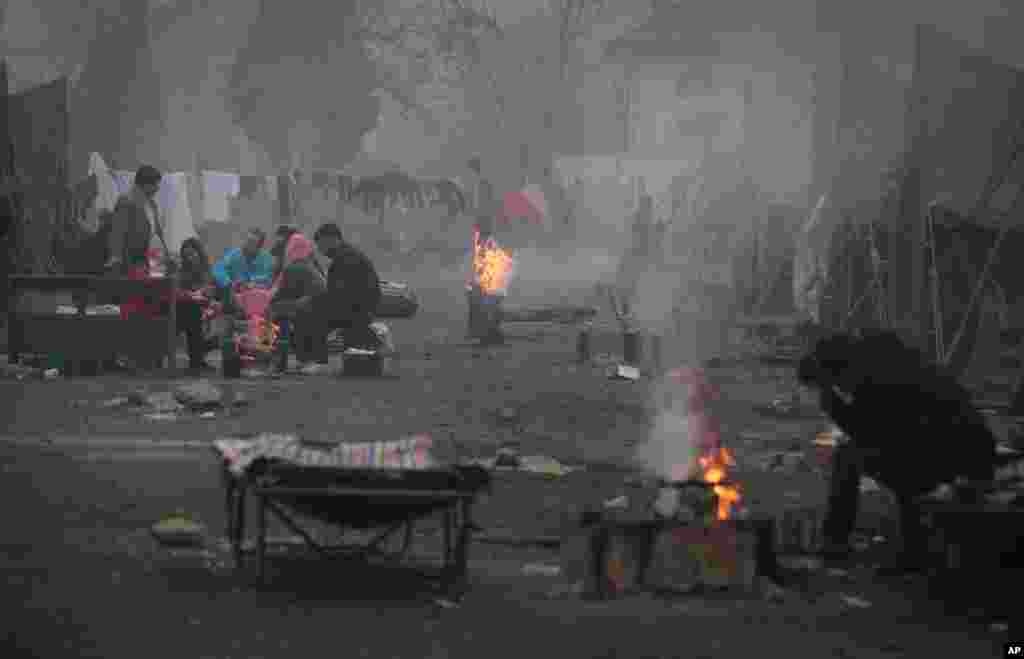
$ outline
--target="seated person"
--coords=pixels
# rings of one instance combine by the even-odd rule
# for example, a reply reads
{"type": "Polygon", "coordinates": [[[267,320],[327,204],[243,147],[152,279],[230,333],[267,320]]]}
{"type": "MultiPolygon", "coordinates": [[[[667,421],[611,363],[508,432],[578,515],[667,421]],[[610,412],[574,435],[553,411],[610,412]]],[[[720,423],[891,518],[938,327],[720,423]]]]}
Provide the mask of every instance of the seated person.
{"type": "Polygon", "coordinates": [[[220,261],[214,265],[213,272],[217,285],[222,288],[232,287],[240,285],[272,286],[274,261],[270,253],[263,249],[266,237],[264,231],[258,228],[250,228],[242,247],[229,250],[220,261]]]}
{"type": "Polygon", "coordinates": [[[373,349],[379,348],[379,342],[370,326],[381,300],[381,285],[376,269],[366,254],[345,240],[337,224],[327,223],[320,226],[316,232],[315,239],[318,250],[332,261],[327,274],[327,291],[313,300],[313,312],[319,325],[316,348],[319,352],[321,363],[326,362],[327,348],[327,336],[331,330],[341,330],[346,346],[373,349]]]}
{"type": "Polygon", "coordinates": [[[196,237],[184,240],[180,249],[181,264],[178,273],[179,295],[176,305],[177,325],[179,334],[185,332],[189,362],[189,370],[191,374],[198,374],[203,370],[213,369],[205,360],[206,354],[213,349],[215,342],[205,339],[203,329],[203,310],[209,303],[213,285],[213,278],[210,271],[209,262],[201,242],[196,237]]]}
{"type": "Polygon", "coordinates": [[[311,311],[314,298],[326,289],[326,280],[315,259],[315,248],[312,242],[300,232],[294,231],[288,238],[285,248],[275,247],[279,273],[274,283],[269,309],[273,320],[289,319],[292,323],[291,340],[302,373],[315,374],[327,363],[326,358],[319,363],[315,337],[319,331],[319,324],[312,321],[311,311]]]}
{"type": "Polygon", "coordinates": [[[920,519],[919,498],[943,484],[967,481],[982,489],[992,480],[995,461],[995,439],[983,417],[973,406],[968,392],[950,375],[890,332],[870,332],[858,337],[840,334],[820,339],[798,365],[798,378],[802,384],[819,389],[822,408],[850,440],[834,452],[825,528],[824,558],[830,562],[846,560],[850,554],[849,538],[857,521],[860,478],[866,474],[893,492],[898,502],[903,546],[901,560],[883,571],[896,574],[922,569],[927,541],[920,519]]]}

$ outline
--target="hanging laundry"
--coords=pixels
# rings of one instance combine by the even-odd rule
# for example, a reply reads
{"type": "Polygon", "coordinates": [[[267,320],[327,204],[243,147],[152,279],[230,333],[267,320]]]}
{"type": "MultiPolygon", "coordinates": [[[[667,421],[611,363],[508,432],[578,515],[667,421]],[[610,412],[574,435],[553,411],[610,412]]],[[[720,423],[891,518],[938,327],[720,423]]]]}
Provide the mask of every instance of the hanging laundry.
{"type": "Polygon", "coordinates": [[[186,239],[198,237],[196,231],[191,212],[188,183],[188,173],[172,173],[164,175],[158,195],[158,204],[164,227],[167,247],[175,256],[180,249],[181,245],[186,239]]]}
{"type": "Polygon", "coordinates": [[[95,209],[99,211],[113,211],[119,194],[119,185],[114,173],[109,168],[100,155],[96,153],[91,153],[89,161],[89,167],[88,171],[90,176],[95,176],[97,180],[97,193],[95,209]]]}
{"type": "Polygon", "coordinates": [[[212,171],[203,172],[203,221],[228,222],[231,216],[231,200],[239,196],[240,190],[240,177],[236,174],[212,171]]]}
{"type": "Polygon", "coordinates": [[[134,172],[121,171],[112,172],[117,191],[118,196],[130,192],[133,184],[134,176],[134,172]]]}

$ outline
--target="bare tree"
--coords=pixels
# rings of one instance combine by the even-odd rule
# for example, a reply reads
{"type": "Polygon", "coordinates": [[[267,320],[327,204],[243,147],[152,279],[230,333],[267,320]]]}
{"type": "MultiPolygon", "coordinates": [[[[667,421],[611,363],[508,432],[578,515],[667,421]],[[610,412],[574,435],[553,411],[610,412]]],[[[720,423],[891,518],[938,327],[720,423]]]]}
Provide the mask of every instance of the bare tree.
{"type": "Polygon", "coordinates": [[[230,106],[238,122],[251,139],[262,145],[278,167],[288,167],[292,162],[294,146],[289,139],[289,130],[300,124],[311,126],[316,133],[314,153],[309,154],[313,167],[340,168],[359,150],[362,136],[375,126],[379,105],[371,93],[377,86],[376,73],[361,40],[357,0],[338,0],[327,3],[308,0],[286,2],[262,0],[260,14],[251,30],[248,43],[241,49],[232,72],[230,106]]]}

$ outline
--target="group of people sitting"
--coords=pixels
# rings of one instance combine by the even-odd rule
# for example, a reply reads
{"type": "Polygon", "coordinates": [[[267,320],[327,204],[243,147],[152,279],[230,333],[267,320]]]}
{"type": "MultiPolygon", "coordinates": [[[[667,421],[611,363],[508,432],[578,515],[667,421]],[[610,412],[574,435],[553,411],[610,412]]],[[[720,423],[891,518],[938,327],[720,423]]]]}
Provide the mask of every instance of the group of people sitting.
{"type": "MultiPolygon", "coordinates": [[[[111,220],[107,271],[138,279],[151,278],[157,265],[171,265],[167,272],[178,279],[178,298],[175,302],[179,334],[186,336],[190,372],[196,374],[210,368],[205,357],[219,342],[204,329],[204,320],[214,314],[231,312],[222,306],[250,287],[265,288],[271,293],[267,321],[287,320],[291,328],[291,340],[301,373],[316,374],[328,365],[328,335],[335,330],[341,331],[347,346],[371,348],[378,346],[370,325],[381,298],[380,280],[372,261],[360,250],[346,241],[337,223],[322,224],[311,239],[294,226],[279,226],[268,249],[266,234],[258,228],[250,229],[242,246],[228,251],[221,260],[212,264],[201,241],[193,237],[183,242],[176,259],[169,256],[155,200],[162,176],[154,167],[142,166],[136,173],[133,190],[119,198],[111,220]],[[326,272],[316,257],[317,250],[331,262],[326,272]]],[[[122,302],[122,316],[159,311],[143,301],[122,302]]]]}

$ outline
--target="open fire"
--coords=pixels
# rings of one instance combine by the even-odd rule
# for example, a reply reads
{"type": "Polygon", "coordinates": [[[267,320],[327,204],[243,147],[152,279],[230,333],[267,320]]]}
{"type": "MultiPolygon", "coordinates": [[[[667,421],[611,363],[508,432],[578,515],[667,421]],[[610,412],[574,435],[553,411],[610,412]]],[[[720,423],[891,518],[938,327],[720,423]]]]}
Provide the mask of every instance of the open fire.
{"type": "Polygon", "coordinates": [[[713,486],[717,504],[716,515],[717,520],[728,520],[732,515],[732,509],[741,499],[741,489],[738,483],[732,483],[727,480],[729,468],[735,466],[735,459],[727,448],[720,446],[697,459],[703,472],[703,481],[713,486]]]}
{"type": "Polygon", "coordinates": [[[473,243],[474,247],[473,266],[475,282],[484,294],[492,295],[503,293],[507,289],[512,273],[514,261],[510,253],[502,249],[491,236],[481,241],[479,231],[474,229],[473,243]]]}

